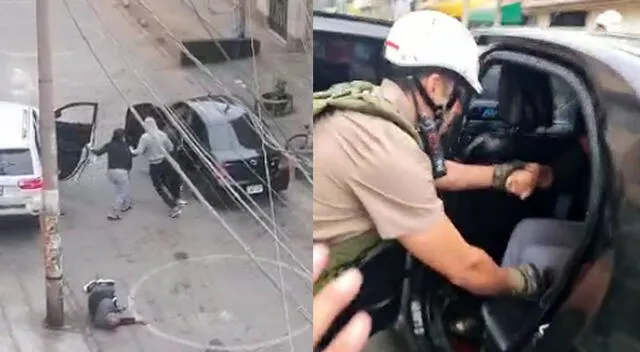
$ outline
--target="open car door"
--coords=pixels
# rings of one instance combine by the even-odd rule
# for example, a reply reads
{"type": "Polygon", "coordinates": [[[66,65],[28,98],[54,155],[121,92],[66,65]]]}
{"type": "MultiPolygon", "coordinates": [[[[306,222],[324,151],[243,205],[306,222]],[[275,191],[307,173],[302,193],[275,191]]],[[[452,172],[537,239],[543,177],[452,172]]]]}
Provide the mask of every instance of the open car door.
{"type": "Polygon", "coordinates": [[[74,102],[65,105],[55,110],[54,115],[56,119],[56,126],[58,153],[58,161],[59,179],[63,181],[79,176],[88,163],[90,152],[86,146],[93,147],[95,142],[95,134],[98,109],[98,102],[74,102]]]}

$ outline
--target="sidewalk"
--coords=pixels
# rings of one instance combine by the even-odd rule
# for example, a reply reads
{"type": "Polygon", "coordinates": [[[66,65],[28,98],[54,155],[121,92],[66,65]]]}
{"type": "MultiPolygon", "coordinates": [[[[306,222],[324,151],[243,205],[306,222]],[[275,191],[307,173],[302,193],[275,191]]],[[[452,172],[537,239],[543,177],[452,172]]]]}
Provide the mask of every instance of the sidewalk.
{"type": "MultiPolygon", "coordinates": [[[[206,65],[216,80],[196,67],[187,69],[214,93],[223,93],[227,90],[244,99],[253,106],[256,95],[272,89],[277,78],[281,78],[287,81],[287,90],[293,95],[295,112],[287,116],[270,119],[273,131],[282,144],[291,135],[302,132],[305,124],[311,124],[312,66],[311,48],[307,48],[307,53],[291,53],[287,51],[285,43],[274,34],[255,20],[248,20],[246,26],[248,35],[261,41],[261,53],[254,59],[239,60],[223,63],[206,65]]],[[[189,40],[230,37],[233,26],[232,6],[229,0],[210,1],[208,6],[201,2],[185,0],[131,0],[131,6],[125,11],[140,23],[144,23],[151,40],[155,40],[174,61],[175,65],[179,66],[180,49],[159,23],[158,18],[179,40],[189,40]],[[151,14],[146,7],[150,8],[156,15],[151,14]],[[197,13],[190,7],[196,5],[197,13]]],[[[258,10],[251,6],[247,10],[247,17],[254,18],[258,10]]]]}

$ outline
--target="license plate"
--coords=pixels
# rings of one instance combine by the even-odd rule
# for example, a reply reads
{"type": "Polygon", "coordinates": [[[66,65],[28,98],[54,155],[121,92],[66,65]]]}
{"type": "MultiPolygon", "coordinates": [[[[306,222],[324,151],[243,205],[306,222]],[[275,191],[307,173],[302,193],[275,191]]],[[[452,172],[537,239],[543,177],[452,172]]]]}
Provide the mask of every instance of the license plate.
{"type": "Polygon", "coordinates": [[[249,185],[251,186],[247,186],[246,190],[248,194],[258,194],[263,192],[264,190],[264,189],[263,185],[249,185]]]}

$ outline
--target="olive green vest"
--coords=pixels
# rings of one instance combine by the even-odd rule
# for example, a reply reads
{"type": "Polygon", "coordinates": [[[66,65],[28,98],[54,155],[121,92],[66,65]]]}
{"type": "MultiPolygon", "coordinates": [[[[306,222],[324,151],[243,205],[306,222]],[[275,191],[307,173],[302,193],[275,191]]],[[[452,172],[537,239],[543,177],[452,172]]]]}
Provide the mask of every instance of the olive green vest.
{"type": "MultiPolygon", "coordinates": [[[[326,117],[331,112],[337,110],[348,110],[385,119],[392,122],[412,137],[418,144],[423,145],[415,128],[401,116],[394,104],[380,95],[376,86],[368,82],[362,81],[354,81],[335,85],[325,91],[313,93],[313,117],[314,123],[320,119],[326,117]]],[[[330,249],[330,261],[327,269],[314,284],[314,295],[329,281],[348,268],[358,266],[364,261],[374,248],[385,244],[375,230],[332,245],[330,249]]]]}

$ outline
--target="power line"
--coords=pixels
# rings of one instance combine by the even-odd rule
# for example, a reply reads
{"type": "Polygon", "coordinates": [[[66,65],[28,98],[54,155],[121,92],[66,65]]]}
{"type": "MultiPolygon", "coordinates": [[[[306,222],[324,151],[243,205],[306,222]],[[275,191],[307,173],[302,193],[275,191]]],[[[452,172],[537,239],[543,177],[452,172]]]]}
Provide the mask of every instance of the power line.
{"type": "MultiPolygon", "coordinates": [[[[304,307],[297,302],[297,299],[284,287],[280,287],[276,281],[263,266],[256,257],[251,249],[240,237],[214,208],[206,200],[180,167],[173,157],[162,147],[162,151],[166,159],[185,182],[192,191],[198,200],[203,203],[208,210],[218,219],[225,229],[230,235],[241,247],[262,273],[278,290],[286,292],[298,307],[304,318],[311,324],[311,317],[304,307]]],[[[128,98],[124,92],[115,81],[83,31],[67,0],[63,0],[64,5],[80,35],[108,80],[124,101],[131,107],[132,103],[128,98]]],[[[141,116],[134,108],[132,111],[139,123],[146,129],[141,116]]],[[[97,14],[97,10],[91,2],[91,0],[86,1],[97,14]]]]}
{"type": "MultiPolygon", "coordinates": [[[[284,318],[286,323],[289,339],[290,352],[294,352],[293,335],[289,314],[288,303],[284,292],[281,292],[281,297],[283,308],[284,318]]],[[[257,73],[257,65],[255,56],[256,54],[253,40],[251,43],[252,59],[254,78],[254,82],[256,86],[256,91],[260,92],[260,85],[257,73]]],[[[284,287],[285,283],[281,265],[278,265],[278,273],[281,287],[284,287]]],[[[281,264],[280,247],[279,243],[275,242],[276,256],[276,261],[281,264]]],[[[275,210],[272,197],[270,195],[270,204],[272,215],[274,220],[274,224],[276,223],[275,210]]],[[[247,8],[247,14],[251,19],[251,4],[247,8]]],[[[263,142],[263,152],[265,155],[265,168],[266,166],[266,151],[264,150],[265,146],[263,142]]],[[[249,26],[249,31],[252,32],[252,23],[249,26]]]]}
{"type": "MultiPolygon", "coordinates": [[[[238,193],[230,182],[234,182],[237,187],[246,197],[249,201],[259,212],[263,217],[271,220],[271,225],[277,229],[277,225],[274,219],[269,218],[268,216],[249,194],[233,180],[225,174],[219,171],[225,169],[215,159],[209,158],[192,135],[190,130],[184,127],[173,111],[167,108],[164,101],[157,92],[139,71],[131,61],[129,54],[122,47],[108,27],[104,19],[97,10],[94,5],[90,3],[92,9],[105,29],[105,32],[122,56],[130,70],[160,104],[162,110],[182,136],[188,136],[185,139],[190,145],[192,149],[198,153],[198,157],[204,162],[211,161],[213,165],[208,164],[211,168],[212,173],[225,184],[223,188],[236,202],[236,204],[242,205],[273,238],[275,242],[280,244],[294,261],[311,278],[311,273],[297,256],[293,252],[290,248],[283,244],[278,235],[277,231],[273,231],[270,226],[262,220],[238,193]]],[[[290,238],[283,233],[283,237],[290,242],[290,238]]],[[[131,111],[136,111],[133,107],[131,111]]]]}
{"type": "MultiPolygon", "coordinates": [[[[195,13],[199,20],[201,24],[209,34],[212,40],[213,39],[216,46],[222,53],[226,62],[231,60],[228,54],[215,38],[213,36],[211,32],[214,32],[221,37],[223,36],[220,32],[216,30],[214,26],[208,20],[202,16],[193,2],[193,0],[180,0],[182,3],[195,13]]],[[[159,16],[155,15],[152,9],[147,5],[142,4],[148,12],[152,13],[155,17],[156,21],[160,21],[159,16]]],[[[277,121],[273,120],[274,124],[277,128],[282,136],[286,137],[284,132],[277,121]]],[[[310,178],[306,173],[306,171],[299,161],[295,160],[303,173],[309,180],[310,178]]],[[[311,161],[304,156],[299,155],[295,155],[296,158],[302,159],[309,164],[311,161]]],[[[281,65],[277,65],[279,69],[278,72],[283,72],[281,65]]],[[[310,15],[305,17],[310,18],[310,15]]],[[[259,116],[261,111],[258,111],[259,116]]],[[[206,90],[208,88],[202,87],[206,90]]],[[[309,51],[304,51],[307,53],[309,51]]],[[[255,58],[255,51],[254,56],[255,58]]]]}
{"type": "MultiPolygon", "coordinates": [[[[162,28],[165,33],[171,40],[175,42],[177,47],[184,53],[186,57],[194,63],[197,67],[214,81],[217,85],[220,88],[234,100],[238,100],[230,90],[226,88],[224,83],[218,78],[199,60],[189,51],[168,27],[150,7],[147,3],[142,0],[136,0],[139,4],[145,8],[154,19],[162,28]]],[[[310,184],[313,184],[312,179],[304,169],[302,165],[299,165],[305,177],[310,184]]],[[[262,109],[258,109],[257,114],[262,122],[262,109]]],[[[243,102],[239,101],[242,105],[243,102]]]]}

